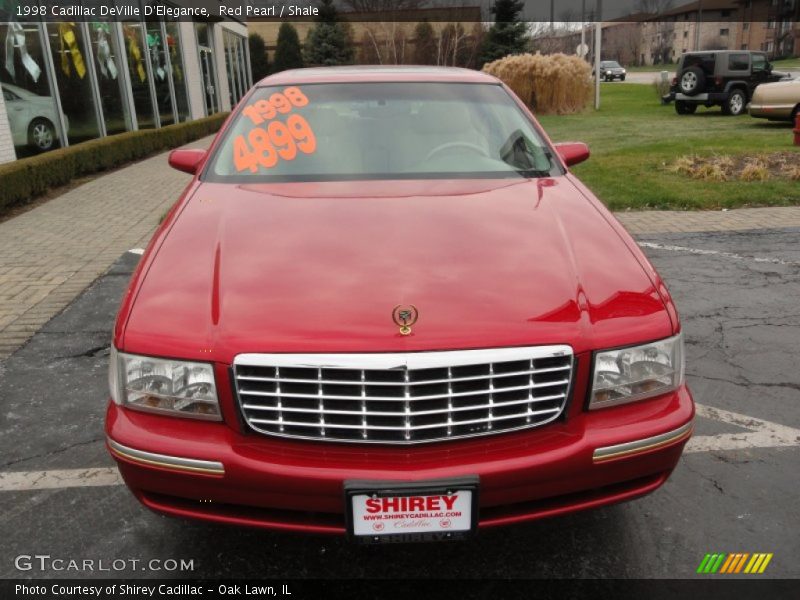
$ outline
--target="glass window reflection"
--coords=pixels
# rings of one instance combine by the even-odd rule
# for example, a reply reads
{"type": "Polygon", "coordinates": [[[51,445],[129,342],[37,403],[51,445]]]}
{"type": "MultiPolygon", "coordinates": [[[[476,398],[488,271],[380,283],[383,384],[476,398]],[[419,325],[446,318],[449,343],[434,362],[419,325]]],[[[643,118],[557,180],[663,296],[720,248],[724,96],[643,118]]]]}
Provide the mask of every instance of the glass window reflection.
{"type": "Polygon", "coordinates": [[[174,22],[165,23],[167,37],[167,46],[173,81],[173,85],[175,93],[175,100],[179,123],[190,119],[190,111],[188,101],[188,92],[186,84],[184,65],[182,58],[183,56],[183,50],[179,28],[178,24],[174,22]]]}
{"type": "Polygon", "coordinates": [[[174,116],[170,89],[168,60],[167,45],[162,31],[160,22],[146,22],[146,39],[154,86],[157,107],[161,126],[165,126],[174,123],[174,116]]]}
{"type": "Polygon", "coordinates": [[[107,22],[94,22],[89,25],[92,46],[98,83],[98,87],[107,135],[123,132],[131,128],[131,121],[129,112],[127,108],[128,103],[125,97],[121,70],[126,68],[121,59],[124,53],[120,51],[119,44],[115,29],[116,24],[107,22]]]}
{"type": "MultiPolygon", "coordinates": [[[[40,28],[37,23],[0,23],[0,40],[5,42],[4,62],[0,67],[0,81],[5,102],[9,125],[16,154],[19,158],[61,147],[56,103],[53,96],[46,68],[40,28]]],[[[68,129],[68,120],[64,122],[68,129]]]]}
{"type": "Polygon", "coordinates": [[[129,72],[136,116],[139,129],[152,128],[156,126],[147,69],[147,53],[142,24],[134,22],[125,22],[123,26],[123,35],[126,47],[127,65],[129,72]]]}
{"type": "Polygon", "coordinates": [[[89,76],[87,62],[89,58],[81,24],[70,22],[59,22],[46,25],[62,110],[69,119],[68,142],[73,144],[99,137],[101,133],[99,127],[92,84],[89,76]]]}

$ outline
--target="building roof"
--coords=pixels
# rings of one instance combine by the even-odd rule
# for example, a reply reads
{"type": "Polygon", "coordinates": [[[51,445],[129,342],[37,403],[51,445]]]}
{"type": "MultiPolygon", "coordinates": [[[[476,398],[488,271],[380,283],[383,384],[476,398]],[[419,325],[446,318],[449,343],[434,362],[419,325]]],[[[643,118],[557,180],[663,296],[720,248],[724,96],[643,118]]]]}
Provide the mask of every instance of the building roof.
{"type": "Polygon", "coordinates": [[[257,86],[284,85],[307,83],[375,82],[397,82],[428,81],[474,83],[496,83],[497,79],[485,73],[469,69],[450,67],[404,65],[400,66],[375,65],[365,65],[361,66],[317,67],[288,70],[270,76],[258,82],[257,86]]]}

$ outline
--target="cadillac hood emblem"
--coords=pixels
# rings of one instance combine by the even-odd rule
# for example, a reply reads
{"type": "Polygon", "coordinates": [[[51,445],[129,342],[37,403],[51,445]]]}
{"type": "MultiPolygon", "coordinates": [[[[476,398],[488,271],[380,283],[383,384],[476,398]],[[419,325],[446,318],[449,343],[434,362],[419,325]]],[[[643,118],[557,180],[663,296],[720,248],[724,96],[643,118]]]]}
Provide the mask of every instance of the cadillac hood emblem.
{"type": "Polygon", "coordinates": [[[392,318],[395,324],[399,327],[399,331],[401,335],[409,335],[411,332],[411,327],[417,322],[419,315],[417,308],[413,305],[397,305],[392,311],[392,318]]]}

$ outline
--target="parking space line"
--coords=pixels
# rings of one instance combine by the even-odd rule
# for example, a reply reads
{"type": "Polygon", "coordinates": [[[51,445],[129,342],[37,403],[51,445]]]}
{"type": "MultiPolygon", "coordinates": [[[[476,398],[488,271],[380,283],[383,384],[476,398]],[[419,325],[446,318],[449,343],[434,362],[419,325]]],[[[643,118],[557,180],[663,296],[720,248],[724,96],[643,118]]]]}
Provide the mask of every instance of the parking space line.
{"type": "Polygon", "coordinates": [[[750,430],[746,433],[730,433],[702,436],[695,436],[691,438],[686,447],[684,452],[707,452],[753,448],[767,448],[800,446],[800,430],[749,416],[703,405],[696,404],[696,416],[714,420],[750,430]]]}
{"type": "Polygon", "coordinates": [[[0,473],[0,491],[21,491],[55,489],[78,487],[92,487],[121,485],[123,481],[116,467],[96,468],[57,470],[0,473]]]}
{"type": "MultiPolygon", "coordinates": [[[[800,430],[749,416],[703,405],[696,404],[697,417],[707,418],[746,429],[747,433],[735,433],[695,436],[690,439],[684,451],[690,453],[725,451],[753,448],[768,448],[800,446],[800,430]]],[[[0,492],[9,491],[31,491],[80,487],[97,487],[122,485],[123,481],[116,467],[18,472],[0,472],[0,492]]]]}
{"type": "Polygon", "coordinates": [[[795,266],[800,265],[800,262],[792,261],[786,261],[778,258],[762,257],[752,257],[730,252],[693,248],[682,246],[649,242],[643,242],[639,241],[638,245],[643,248],[661,250],[690,253],[689,254],[719,256],[737,260],[754,261],[752,262],[795,266]]]}

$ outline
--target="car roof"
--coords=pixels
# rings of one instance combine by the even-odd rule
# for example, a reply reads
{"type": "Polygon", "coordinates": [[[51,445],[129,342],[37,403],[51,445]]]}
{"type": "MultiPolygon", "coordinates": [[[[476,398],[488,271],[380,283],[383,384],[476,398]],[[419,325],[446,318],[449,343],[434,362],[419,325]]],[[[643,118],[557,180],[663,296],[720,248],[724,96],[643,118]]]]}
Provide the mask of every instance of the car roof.
{"type": "Polygon", "coordinates": [[[6,83],[2,83],[2,87],[10,91],[15,93],[20,96],[25,96],[36,95],[25,89],[15,85],[6,83]]]}
{"type": "Polygon", "coordinates": [[[315,67],[283,71],[265,78],[258,82],[257,87],[277,85],[289,85],[313,83],[393,82],[439,82],[462,83],[485,83],[496,84],[500,81],[492,75],[469,69],[450,67],[420,66],[390,66],[379,65],[371,66],[315,67]]]}

